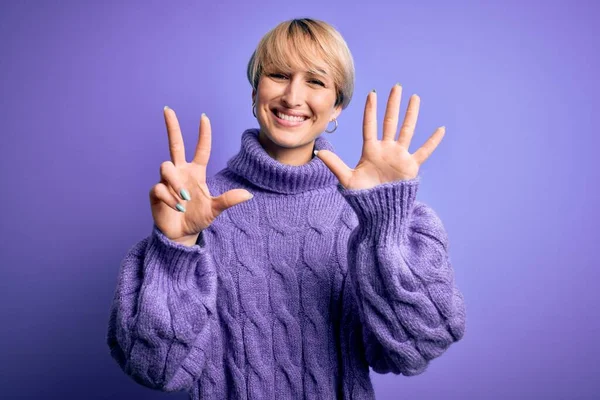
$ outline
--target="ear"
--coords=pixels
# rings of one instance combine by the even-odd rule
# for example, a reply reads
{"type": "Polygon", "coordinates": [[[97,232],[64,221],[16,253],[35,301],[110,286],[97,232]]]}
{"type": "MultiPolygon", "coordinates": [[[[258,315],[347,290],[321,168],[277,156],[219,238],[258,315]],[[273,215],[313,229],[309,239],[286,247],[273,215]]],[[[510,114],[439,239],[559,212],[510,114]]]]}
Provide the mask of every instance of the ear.
{"type": "Polygon", "coordinates": [[[332,120],[338,118],[342,111],[342,105],[340,105],[335,108],[333,113],[332,116],[332,120]]]}
{"type": "Polygon", "coordinates": [[[255,100],[256,90],[253,89],[252,92],[252,103],[255,103],[255,100]]]}

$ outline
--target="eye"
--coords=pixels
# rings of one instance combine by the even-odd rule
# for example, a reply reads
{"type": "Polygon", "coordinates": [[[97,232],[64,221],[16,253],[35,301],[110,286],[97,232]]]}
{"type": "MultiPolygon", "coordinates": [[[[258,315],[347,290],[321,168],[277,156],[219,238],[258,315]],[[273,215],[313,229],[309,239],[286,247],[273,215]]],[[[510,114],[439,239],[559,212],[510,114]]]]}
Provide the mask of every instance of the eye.
{"type": "Polygon", "coordinates": [[[325,87],[324,83],[319,80],[314,79],[309,82],[314,83],[322,86],[325,87]]]}
{"type": "Polygon", "coordinates": [[[279,79],[283,79],[287,77],[286,76],[282,74],[278,73],[273,73],[269,74],[269,76],[275,78],[279,79]]]}

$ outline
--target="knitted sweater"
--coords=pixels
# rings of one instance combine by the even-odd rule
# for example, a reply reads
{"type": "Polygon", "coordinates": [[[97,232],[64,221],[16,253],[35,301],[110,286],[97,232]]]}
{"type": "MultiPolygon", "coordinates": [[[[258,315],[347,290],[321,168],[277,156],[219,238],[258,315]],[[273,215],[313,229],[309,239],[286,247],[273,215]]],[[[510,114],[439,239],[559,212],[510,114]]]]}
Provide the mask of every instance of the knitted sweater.
{"type": "MultiPolygon", "coordinates": [[[[254,194],[254,198],[224,211],[200,236],[196,246],[187,247],[171,241],[154,225],[151,234],[132,247],[122,262],[109,321],[107,342],[113,357],[125,373],[142,385],[162,391],[186,390],[193,399],[374,399],[374,393],[368,370],[412,376],[424,372],[429,362],[463,337],[465,326],[464,298],[455,285],[446,232],[435,211],[415,199],[420,178],[382,184],[370,189],[346,190],[318,157],[301,166],[283,165],[269,156],[258,142],[258,129],[243,132],[241,150],[207,183],[213,197],[233,188],[244,188],[254,194]]],[[[314,148],[334,150],[327,140],[319,136],[314,148]]]]}

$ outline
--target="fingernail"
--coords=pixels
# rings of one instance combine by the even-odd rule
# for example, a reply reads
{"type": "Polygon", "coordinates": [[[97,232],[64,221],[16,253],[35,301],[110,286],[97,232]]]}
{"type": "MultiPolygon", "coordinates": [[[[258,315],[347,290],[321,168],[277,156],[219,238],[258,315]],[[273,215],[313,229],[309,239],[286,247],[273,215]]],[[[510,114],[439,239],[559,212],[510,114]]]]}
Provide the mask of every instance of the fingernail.
{"type": "Polygon", "coordinates": [[[204,113],[202,113],[201,116],[202,117],[206,116],[206,114],[204,113]]]}
{"type": "Polygon", "coordinates": [[[376,90],[374,89],[371,91],[374,93],[376,93],[376,90]]]}
{"type": "Polygon", "coordinates": [[[169,107],[165,105],[163,109],[164,110],[168,110],[169,108],[169,107]]]}
{"type": "Polygon", "coordinates": [[[190,202],[191,198],[188,191],[184,189],[181,189],[180,194],[183,199],[190,202]]]}
{"type": "Polygon", "coordinates": [[[402,85],[398,82],[397,84],[396,82],[396,86],[400,86],[402,85]]]}
{"type": "Polygon", "coordinates": [[[248,200],[253,198],[255,196],[253,194],[249,194],[248,199],[248,200]]]}
{"type": "Polygon", "coordinates": [[[184,212],[186,211],[185,206],[184,208],[181,204],[177,203],[176,207],[180,212],[184,212]]]}
{"type": "Polygon", "coordinates": [[[320,150],[314,150],[314,155],[317,156],[317,155],[319,151],[320,150]]]}

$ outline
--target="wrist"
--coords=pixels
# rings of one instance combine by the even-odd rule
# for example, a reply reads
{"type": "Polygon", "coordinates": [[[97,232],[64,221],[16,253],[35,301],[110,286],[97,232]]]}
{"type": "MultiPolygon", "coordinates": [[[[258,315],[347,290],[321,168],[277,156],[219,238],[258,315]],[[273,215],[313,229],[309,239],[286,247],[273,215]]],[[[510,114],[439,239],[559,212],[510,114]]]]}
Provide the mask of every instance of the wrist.
{"type": "Polygon", "coordinates": [[[418,179],[389,182],[368,189],[352,190],[338,186],[340,192],[356,213],[360,228],[361,240],[372,241],[378,245],[384,245],[388,243],[399,243],[404,238],[412,210],[415,204],[420,179],[418,179]]]}
{"type": "Polygon", "coordinates": [[[187,236],[175,239],[173,239],[174,242],[190,247],[192,247],[196,245],[198,239],[199,233],[195,235],[187,236]]]}

